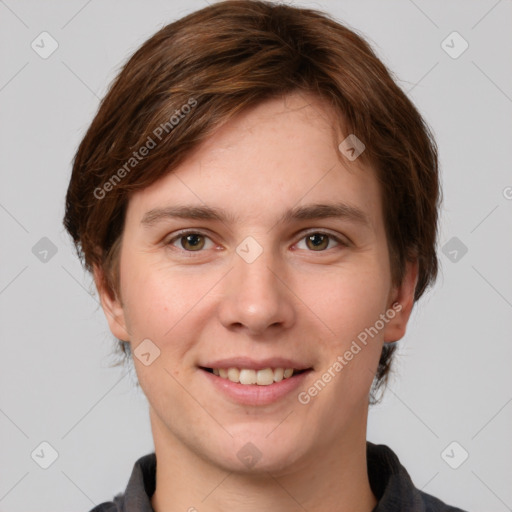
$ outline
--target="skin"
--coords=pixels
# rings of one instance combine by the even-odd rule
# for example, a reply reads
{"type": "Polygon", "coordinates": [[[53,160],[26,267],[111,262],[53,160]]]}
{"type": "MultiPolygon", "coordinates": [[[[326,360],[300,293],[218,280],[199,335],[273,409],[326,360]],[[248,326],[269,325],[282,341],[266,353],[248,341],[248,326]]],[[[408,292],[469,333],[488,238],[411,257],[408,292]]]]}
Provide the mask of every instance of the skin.
{"type": "Polygon", "coordinates": [[[409,263],[400,286],[392,283],[379,187],[373,170],[342,158],[336,146],[347,136],[336,132],[330,111],[314,96],[295,93],[261,104],[226,123],[183,164],[151,186],[134,194],[128,205],[120,254],[120,292],[117,297],[102,286],[102,270],[95,268],[95,277],[110,329],[117,338],[130,341],[133,351],[143,339],[151,339],[161,353],[148,367],[134,357],[139,382],[148,399],[158,467],[156,491],[151,501],[156,512],[237,510],[324,511],[370,512],[377,502],[369,486],[365,459],[368,396],[383,344],[402,338],[411,312],[418,265],[409,263]],[[300,389],[269,405],[239,405],[211,386],[198,366],[208,360],[236,356],[267,357],[292,357],[313,367],[300,389]],[[297,392],[307,390],[349,347],[358,334],[374,324],[396,302],[402,310],[307,404],[298,403],[297,392]],[[345,218],[295,220],[283,225],[277,221],[287,209],[308,204],[343,202],[364,212],[368,224],[345,218]],[[147,211],[179,204],[220,207],[239,217],[233,220],[163,219],[148,226],[140,223],[147,211]],[[250,264],[235,252],[238,245],[251,235],[264,251],[250,264]],[[249,441],[262,453],[259,462],[249,469],[236,455],[249,441]],[[186,227],[203,234],[196,249],[175,234],[186,227]],[[317,247],[307,238],[317,232],[317,247]],[[321,237],[326,232],[340,239],[321,237]]]}

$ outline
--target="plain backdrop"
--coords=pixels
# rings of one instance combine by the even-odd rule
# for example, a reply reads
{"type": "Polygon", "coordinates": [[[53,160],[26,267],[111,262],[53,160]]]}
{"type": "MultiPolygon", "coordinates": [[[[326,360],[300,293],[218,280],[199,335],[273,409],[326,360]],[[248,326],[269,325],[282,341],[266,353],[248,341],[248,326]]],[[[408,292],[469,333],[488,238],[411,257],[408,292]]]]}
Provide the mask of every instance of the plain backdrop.
{"type": "MultiPolygon", "coordinates": [[[[115,0],[29,1],[1,0],[0,5],[0,312],[1,355],[0,360],[0,512],[89,510],[125,488],[135,460],[153,450],[146,399],[125,368],[110,368],[113,341],[89,278],[82,269],[61,223],[72,158],[109,84],[128,57],[160,27],[207,4],[204,0],[174,1],[125,1],[115,0]],[[31,45],[43,37],[47,52],[55,40],[58,48],[45,59],[31,45]],[[59,455],[46,470],[36,454],[59,455]]],[[[397,453],[417,487],[470,511],[503,512],[512,509],[512,342],[512,66],[511,0],[455,1],[451,0],[325,1],[291,3],[323,9],[367,38],[430,125],[439,144],[444,196],[439,247],[441,273],[436,285],[416,306],[406,337],[401,342],[393,376],[383,402],[371,409],[367,439],[388,445],[397,453]]]]}

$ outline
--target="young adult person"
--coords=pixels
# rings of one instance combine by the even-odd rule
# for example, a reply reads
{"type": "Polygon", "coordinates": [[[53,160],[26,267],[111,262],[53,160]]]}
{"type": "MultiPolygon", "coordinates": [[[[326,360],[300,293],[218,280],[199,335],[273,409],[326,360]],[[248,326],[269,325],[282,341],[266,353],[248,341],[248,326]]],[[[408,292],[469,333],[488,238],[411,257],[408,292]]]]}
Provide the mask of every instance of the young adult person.
{"type": "Polygon", "coordinates": [[[96,507],[93,512],[257,511],[444,512],[458,510],[417,489],[391,448],[366,442],[368,407],[381,385],[385,384],[395,344],[404,334],[414,304],[437,276],[436,240],[439,197],[437,149],[427,125],[366,42],[354,32],[324,14],[311,10],[252,0],[215,3],[162,28],[131,57],[109,90],[77,151],[66,201],[65,225],[96,284],[110,329],[134,364],[140,385],[148,400],[155,452],[138,459],[125,492],[96,507]]]}

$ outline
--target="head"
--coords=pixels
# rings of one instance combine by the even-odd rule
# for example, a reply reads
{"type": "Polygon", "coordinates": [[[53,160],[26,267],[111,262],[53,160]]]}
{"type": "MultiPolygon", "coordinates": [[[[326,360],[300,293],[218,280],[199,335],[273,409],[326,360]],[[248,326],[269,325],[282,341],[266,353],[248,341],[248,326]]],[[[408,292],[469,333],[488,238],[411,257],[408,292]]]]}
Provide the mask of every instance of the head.
{"type": "MultiPolygon", "coordinates": [[[[257,1],[237,0],[213,4],[162,28],[129,59],[110,88],[77,151],[67,197],[64,223],[87,269],[93,273],[109,324],[121,350],[129,346],[132,353],[147,338],[160,354],[149,367],[134,359],[139,381],[160,421],[185,444],[198,446],[207,421],[195,404],[183,422],[164,415],[167,405],[184,409],[190,401],[182,387],[204,404],[217,400],[201,384],[207,364],[253,354],[258,359],[296,356],[318,380],[330,370],[329,386],[306,394],[294,402],[298,420],[288,430],[313,445],[332,408],[339,405],[340,415],[331,432],[351,428],[347,415],[358,416],[388,376],[396,341],[403,336],[412,307],[434,280],[437,272],[436,243],[439,189],[436,145],[419,113],[366,42],[353,31],[316,11],[257,1]],[[297,215],[282,219],[285,213],[315,204],[343,204],[341,217],[297,215]],[[183,206],[208,207],[223,216],[194,212],[186,218],[168,216],[170,207],[183,206]],[[363,150],[355,159],[346,150],[348,138],[363,150]],[[353,351],[343,362],[341,371],[333,367],[338,355],[353,351]],[[313,410],[311,424],[298,421],[308,407],[313,410]],[[193,232],[176,238],[183,227],[193,232]],[[169,393],[158,393],[159,386],[169,388],[169,393]],[[191,431],[185,426],[195,422],[199,426],[191,431]]],[[[271,404],[260,414],[237,417],[238,410],[229,401],[218,403],[231,437],[264,447],[277,413],[271,404]]],[[[285,459],[288,445],[275,433],[285,459]]],[[[214,458],[213,447],[202,448],[214,458]]]]}

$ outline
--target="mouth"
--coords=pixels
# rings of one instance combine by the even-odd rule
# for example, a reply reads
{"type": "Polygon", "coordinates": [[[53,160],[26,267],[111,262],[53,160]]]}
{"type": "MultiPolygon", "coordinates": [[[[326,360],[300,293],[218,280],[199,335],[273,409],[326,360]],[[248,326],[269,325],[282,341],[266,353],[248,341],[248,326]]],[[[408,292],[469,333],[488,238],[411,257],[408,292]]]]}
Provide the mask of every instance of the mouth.
{"type": "Polygon", "coordinates": [[[314,368],[295,360],[277,357],[257,360],[241,356],[213,361],[205,361],[197,367],[200,374],[204,376],[205,382],[212,386],[215,394],[210,398],[216,401],[219,394],[234,404],[247,406],[270,406],[278,403],[282,400],[293,400],[294,393],[305,386],[309,375],[313,372],[314,368]]]}
{"type": "Polygon", "coordinates": [[[274,368],[270,367],[260,369],[232,367],[226,368],[216,368],[200,367],[200,369],[213,375],[237,384],[257,386],[269,386],[310,371],[313,368],[299,369],[279,367],[274,368]]]}

